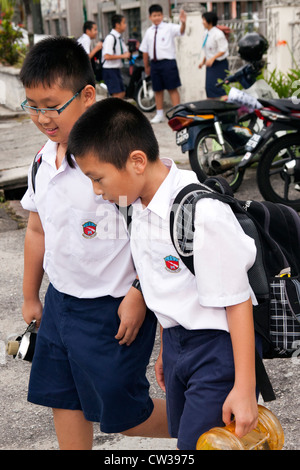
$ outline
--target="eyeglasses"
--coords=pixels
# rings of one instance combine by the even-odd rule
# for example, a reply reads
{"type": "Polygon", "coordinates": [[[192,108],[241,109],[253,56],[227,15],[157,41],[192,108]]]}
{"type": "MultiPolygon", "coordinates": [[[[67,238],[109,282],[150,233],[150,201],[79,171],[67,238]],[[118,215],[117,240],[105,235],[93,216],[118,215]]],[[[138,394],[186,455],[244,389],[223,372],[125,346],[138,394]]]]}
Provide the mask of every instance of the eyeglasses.
{"type": "Polygon", "coordinates": [[[40,108],[32,107],[27,105],[27,99],[21,104],[21,108],[28,114],[32,116],[38,116],[39,112],[40,112],[45,116],[51,118],[57,118],[70,104],[81,92],[84,89],[86,85],[85,85],[68,101],[60,108],[59,109],[53,108],[40,108]]]}

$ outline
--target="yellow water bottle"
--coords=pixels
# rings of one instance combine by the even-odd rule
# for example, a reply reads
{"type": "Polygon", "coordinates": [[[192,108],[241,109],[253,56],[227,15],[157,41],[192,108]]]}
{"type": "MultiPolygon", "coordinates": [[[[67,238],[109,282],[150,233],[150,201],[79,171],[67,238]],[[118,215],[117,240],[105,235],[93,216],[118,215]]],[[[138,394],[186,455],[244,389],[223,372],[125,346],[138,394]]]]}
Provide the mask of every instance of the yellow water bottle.
{"type": "Polygon", "coordinates": [[[258,426],[242,438],[237,437],[234,433],[235,429],[235,425],[234,421],[225,427],[216,427],[201,435],[196,446],[196,450],[281,450],[284,443],[284,435],[283,430],[279,421],[275,415],[265,407],[258,405],[258,426]]]}

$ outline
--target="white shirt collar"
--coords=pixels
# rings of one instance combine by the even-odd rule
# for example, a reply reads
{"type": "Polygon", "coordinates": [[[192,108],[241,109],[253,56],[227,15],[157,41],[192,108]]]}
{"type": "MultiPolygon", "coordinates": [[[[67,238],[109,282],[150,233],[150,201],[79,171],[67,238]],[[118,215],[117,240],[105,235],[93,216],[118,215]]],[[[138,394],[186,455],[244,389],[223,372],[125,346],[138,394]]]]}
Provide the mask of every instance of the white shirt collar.
{"type": "Polygon", "coordinates": [[[122,37],[121,34],[122,33],[120,33],[114,29],[112,29],[110,34],[112,34],[116,36],[118,38],[122,37]]]}
{"type": "Polygon", "coordinates": [[[163,21],[157,25],[152,24],[152,29],[156,29],[157,26],[157,30],[158,29],[164,26],[165,23],[163,21]]]}
{"type": "MultiPolygon", "coordinates": [[[[169,216],[170,206],[170,202],[173,198],[176,185],[176,181],[179,171],[174,161],[168,158],[162,158],[161,160],[165,166],[169,168],[169,172],[167,176],[158,189],[152,199],[148,205],[144,210],[145,212],[150,211],[162,218],[165,219],[169,216]]],[[[141,209],[141,200],[139,199],[132,204],[139,212],[141,209]]]]}
{"type": "MultiPolygon", "coordinates": [[[[58,143],[54,142],[49,139],[39,153],[41,156],[42,154],[42,160],[46,162],[57,170],[56,165],[56,161],[57,149],[58,143]]],[[[61,171],[65,169],[67,162],[65,157],[59,169],[61,171]]]]}

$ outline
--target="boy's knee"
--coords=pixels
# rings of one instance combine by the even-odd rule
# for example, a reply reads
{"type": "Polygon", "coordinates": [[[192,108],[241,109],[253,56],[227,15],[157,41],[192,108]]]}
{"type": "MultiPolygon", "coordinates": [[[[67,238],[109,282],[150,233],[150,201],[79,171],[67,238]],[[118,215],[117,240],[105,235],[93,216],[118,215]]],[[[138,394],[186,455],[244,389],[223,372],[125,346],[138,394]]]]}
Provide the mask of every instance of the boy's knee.
{"type": "Polygon", "coordinates": [[[137,436],[142,437],[170,438],[168,430],[167,416],[166,409],[166,404],[165,400],[161,399],[153,399],[154,408],[150,416],[145,421],[138,425],[120,433],[126,436],[131,437],[137,436]]]}

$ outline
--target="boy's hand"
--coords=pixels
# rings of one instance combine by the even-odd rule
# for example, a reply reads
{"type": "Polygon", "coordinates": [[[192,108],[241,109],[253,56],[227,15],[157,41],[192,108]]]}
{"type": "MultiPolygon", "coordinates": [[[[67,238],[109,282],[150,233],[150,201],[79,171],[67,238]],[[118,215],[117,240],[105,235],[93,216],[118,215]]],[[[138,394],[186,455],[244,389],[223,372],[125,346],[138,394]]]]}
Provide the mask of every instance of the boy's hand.
{"type": "Polygon", "coordinates": [[[212,67],[213,64],[215,60],[212,56],[212,58],[206,60],[206,66],[208,67],[212,67]]]}
{"type": "Polygon", "coordinates": [[[117,334],[115,337],[119,342],[120,345],[126,344],[128,346],[134,341],[143,322],[145,318],[146,312],[146,305],[143,297],[140,291],[135,288],[136,287],[131,287],[128,293],[124,298],[119,307],[118,312],[119,317],[121,321],[117,334]]]}
{"type": "Polygon", "coordinates": [[[258,408],[255,393],[250,397],[246,395],[247,396],[242,396],[234,387],[227,397],[223,405],[223,420],[226,426],[232,421],[232,414],[235,418],[235,434],[240,438],[247,434],[257,426],[258,418],[258,408]]]}
{"type": "Polygon", "coordinates": [[[162,353],[161,351],[156,362],[155,367],[155,373],[157,382],[159,386],[164,392],[166,391],[165,386],[164,375],[163,368],[162,353]]]}
{"type": "Polygon", "coordinates": [[[186,12],[182,9],[180,10],[179,19],[181,23],[186,23],[186,16],[187,18],[186,12]]]}
{"type": "Polygon", "coordinates": [[[36,301],[24,301],[22,309],[22,312],[24,320],[29,325],[32,321],[36,320],[36,327],[38,328],[40,325],[41,320],[42,316],[43,307],[41,302],[38,298],[36,301]]]}
{"type": "Polygon", "coordinates": [[[130,59],[131,54],[129,53],[131,52],[125,52],[122,54],[122,58],[125,59],[130,59]]]}
{"type": "Polygon", "coordinates": [[[150,76],[151,70],[150,65],[146,66],[145,67],[145,74],[146,76],[150,76]]]}

